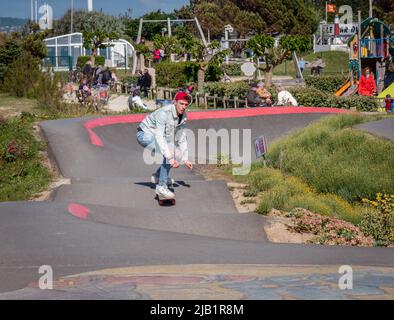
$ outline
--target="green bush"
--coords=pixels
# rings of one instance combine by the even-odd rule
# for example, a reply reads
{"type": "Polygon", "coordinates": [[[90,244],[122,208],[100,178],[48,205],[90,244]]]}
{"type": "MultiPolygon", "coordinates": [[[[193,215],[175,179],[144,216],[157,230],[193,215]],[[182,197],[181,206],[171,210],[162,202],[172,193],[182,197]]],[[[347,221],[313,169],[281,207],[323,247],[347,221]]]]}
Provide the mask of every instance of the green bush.
{"type": "Polygon", "coordinates": [[[365,206],[363,212],[363,216],[362,220],[360,224],[360,228],[367,234],[372,236],[375,240],[377,245],[386,246],[394,244],[394,195],[378,193],[375,200],[371,201],[367,199],[363,199],[365,206]]]}
{"type": "Polygon", "coordinates": [[[205,81],[219,81],[221,78],[223,74],[221,67],[215,64],[209,64],[205,74],[205,81]]]}
{"type": "Polygon", "coordinates": [[[319,194],[298,178],[291,176],[284,175],[278,170],[270,168],[260,168],[252,171],[247,180],[248,186],[244,194],[246,196],[255,196],[260,192],[260,203],[256,211],[261,214],[267,214],[272,209],[290,211],[296,208],[304,208],[316,213],[319,213],[328,216],[340,217],[345,220],[353,222],[359,222],[360,218],[356,211],[351,205],[341,198],[335,195],[329,194],[319,194]]]}
{"type": "Polygon", "coordinates": [[[296,88],[288,90],[293,94],[299,105],[306,106],[322,107],[337,108],[346,109],[355,108],[359,111],[372,111],[376,110],[378,106],[378,102],[372,97],[360,96],[356,95],[351,97],[337,97],[333,94],[321,91],[313,87],[307,88],[296,88]]]}
{"type": "Polygon", "coordinates": [[[44,149],[44,144],[37,142],[31,133],[32,121],[31,117],[22,116],[18,118],[0,122],[0,201],[5,201],[28,200],[33,195],[43,190],[49,184],[50,176],[46,168],[41,164],[39,152],[44,149]]]}
{"type": "Polygon", "coordinates": [[[339,76],[331,76],[311,77],[307,77],[305,78],[305,82],[308,87],[312,87],[318,90],[328,93],[335,93],[345,83],[347,79],[346,77],[342,75],[337,75],[339,76]]]}
{"type": "MultiPolygon", "coordinates": [[[[90,54],[89,56],[79,56],[77,60],[77,67],[82,69],[85,65],[87,61],[91,58],[90,54]]],[[[105,64],[105,58],[102,56],[96,56],[95,59],[95,66],[99,66],[98,65],[104,66],[105,64]]]]}
{"type": "Polygon", "coordinates": [[[19,97],[31,97],[31,94],[35,86],[37,81],[41,74],[39,67],[39,60],[33,57],[30,53],[24,52],[21,56],[12,63],[7,69],[5,76],[5,80],[3,86],[3,90],[11,95],[19,97]]]}
{"type": "Polygon", "coordinates": [[[219,96],[235,97],[237,96],[240,98],[245,98],[248,92],[249,88],[249,87],[248,83],[244,81],[239,81],[241,82],[236,82],[228,83],[218,82],[206,83],[204,87],[204,91],[209,95],[213,95],[216,94],[219,96]]]}
{"type": "Polygon", "coordinates": [[[351,126],[364,122],[364,117],[352,115],[339,115],[325,118],[290,136],[282,138],[271,144],[268,156],[270,165],[281,170],[286,173],[300,178],[319,192],[336,194],[348,201],[357,201],[363,198],[369,198],[379,191],[387,193],[394,192],[394,172],[392,168],[394,161],[394,147],[393,143],[372,136],[361,131],[352,129],[351,126]]]}
{"type": "Polygon", "coordinates": [[[241,65],[232,63],[234,64],[223,64],[221,68],[222,68],[222,72],[227,74],[227,75],[231,77],[232,76],[240,76],[242,75],[241,70],[241,65]]]}
{"type": "Polygon", "coordinates": [[[193,83],[197,81],[197,77],[198,67],[196,63],[192,62],[170,62],[164,61],[156,64],[156,82],[158,86],[168,87],[173,88],[182,87],[186,84],[193,83]]]}

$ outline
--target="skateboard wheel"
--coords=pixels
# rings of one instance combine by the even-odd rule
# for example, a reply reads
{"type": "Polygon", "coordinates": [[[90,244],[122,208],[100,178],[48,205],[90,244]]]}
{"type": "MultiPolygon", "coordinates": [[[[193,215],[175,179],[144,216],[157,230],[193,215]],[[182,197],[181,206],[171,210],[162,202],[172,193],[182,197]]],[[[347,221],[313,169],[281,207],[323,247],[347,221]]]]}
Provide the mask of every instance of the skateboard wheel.
{"type": "Polygon", "coordinates": [[[159,205],[162,206],[164,205],[164,201],[163,200],[159,200],[159,205]]]}
{"type": "Polygon", "coordinates": [[[176,204],[176,200],[174,198],[172,201],[172,205],[175,205],[176,204]]]}

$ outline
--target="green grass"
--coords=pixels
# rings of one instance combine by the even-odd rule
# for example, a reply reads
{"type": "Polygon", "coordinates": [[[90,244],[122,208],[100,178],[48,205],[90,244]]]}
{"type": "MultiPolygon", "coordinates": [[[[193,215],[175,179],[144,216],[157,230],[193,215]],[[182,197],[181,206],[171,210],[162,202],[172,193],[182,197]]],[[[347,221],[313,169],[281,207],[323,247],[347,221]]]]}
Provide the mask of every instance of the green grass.
{"type": "Polygon", "coordinates": [[[31,133],[33,122],[31,118],[27,117],[11,118],[6,121],[2,120],[0,124],[0,201],[7,201],[28,200],[38,193],[44,190],[48,185],[51,179],[49,172],[42,164],[40,153],[46,146],[42,143],[38,142],[31,133]]]}
{"type": "MultiPolygon", "coordinates": [[[[394,143],[376,137],[351,127],[364,122],[387,118],[381,115],[368,116],[348,115],[338,115],[324,118],[298,131],[276,141],[269,148],[268,161],[269,167],[265,168],[260,161],[252,164],[251,171],[248,175],[232,177],[237,181],[249,184],[244,193],[245,197],[259,196],[259,205],[256,211],[261,214],[266,214],[273,208],[286,211],[290,211],[298,207],[329,216],[334,216],[358,225],[361,221],[365,210],[359,201],[363,198],[373,199],[377,192],[394,194],[394,143]]],[[[231,168],[224,171],[230,175],[231,168]]]]}
{"type": "Polygon", "coordinates": [[[0,93],[0,116],[5,117],[9,117],[21,112],[32,112],[37,110],[37,102],[33,99],[15,97],[5,93],[0,93]]]}
{"type": "MultiPolygon", "coordinates": [[[[337,52],[333,51],[334,52],[312,53],[305,55],[298,55],[299,60],[302,56],[305,61],[311,62],[316,60],[319,54],[322,56],[323,62],[327,65],[323,70],[322,75],[342,74],[347,75],[348,71],[348,65],[349,57],[348,53],[341,52],[337,52]]],[[[283,63],[274,69],[274,75],[281,76],[287,75],[290,76],[295,77],[295,69],[294,64],[292,60],[283,63]]],[[[304,76],[310,75],[310,69],[304,69],[304,76]]]]}
{"type": "Polygon", "coordinates": [[[287,175],[282,173],[276,169],[256,166],[248,176],[244,178],[244,182],[248,182],[248,189],[244,191],[244,196],[254,196],[259,195],[260,199],[257,212],[261,214],[265,214],[269,213],[271,209],[275,209],[287,211],[291,211],[295,208],[304,208],[314,212],[329,216],[333,216],[355,223],[359,223],[361,216],[357,214],[356,208],[348,203],[344,199],[332,194],[321,194],[309,186],[300,179],[296,177],[287,175]]]}
{"type": "Polygon", "coordinates": [[[377,192],[394,194],[394,143],[378,138],[359,130],[353,129],[354,125],[370,120],[377,119],[353,115],[339,115],[325,118],[293,134],[276,141],[270,146],[269,155],[269,164],[287,174],[298,177],[318,192],[335,194],[350,202],[358,201],[364,198],[373,198],[377,192]]]}

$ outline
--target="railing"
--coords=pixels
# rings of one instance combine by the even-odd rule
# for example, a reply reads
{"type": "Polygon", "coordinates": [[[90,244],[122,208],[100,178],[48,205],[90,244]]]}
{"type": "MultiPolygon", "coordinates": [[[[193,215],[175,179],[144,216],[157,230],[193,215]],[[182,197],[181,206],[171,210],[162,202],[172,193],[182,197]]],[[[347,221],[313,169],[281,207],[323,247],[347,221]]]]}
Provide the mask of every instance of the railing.
{"type": "MultiPolygon", "coordinates": [[[[197,108],[205,107],[205,109],[214,108],[239,108],[246,107],[248,103],[246,98],[232,97],[227,97],[225,96],[221,97],[216,94],[210,95],[203,93],[196,92],[196,93],[191,94],[193,101],[197,108]]],[[[175,95],[178,91],[177,89],[164,88],[158,87],[155,92],[162,92],[163,98],[165,100],[170,100],[174,99],[175,95]]]]}

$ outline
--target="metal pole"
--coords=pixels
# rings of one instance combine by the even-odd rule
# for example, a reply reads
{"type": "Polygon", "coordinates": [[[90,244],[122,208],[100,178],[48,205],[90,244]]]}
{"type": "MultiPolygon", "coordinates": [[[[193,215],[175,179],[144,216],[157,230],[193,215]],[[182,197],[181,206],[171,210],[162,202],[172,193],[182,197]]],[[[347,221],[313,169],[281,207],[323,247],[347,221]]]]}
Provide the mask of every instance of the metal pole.
{"type": "Polygon", "coordinates": [[[73,33],[73,0],[71,0],[71,32],[69,33],[73,33]]]}
{"type": "MultiPolygon", "coordinates": [[[[358,48],[358,58],[359,66],[360,70],[359,70],[360,72],[362,67],[361,64],[361,12],[359,9],[358,14],[358,48]]],[[[359,77],[358,77],[360,80],[361,74],[358,74],[359,77]]]]}
{"type": "Polygon", "coordinates": [[[372,6],[373,0],[369,0],[369,17],[372,18],[373,12],[372,13],[373,9],[372,6]]]}
{"type": "Polygon", "coordinates": [[[34,11],[33,0],[31,0],[31,22],[33,22],[34,16],[34,12],[33,14],[34,11]]]}
{"type": "Polygon", "coordinates": [[[38,23],[38,11],[37,4],[38,6],[37,1],[38,0],[35,0],[35,23],[38,23]]]}
{"type": "Polygon", "coordinates": [[[136,41],[138,45],[141,41],[142,31],[143,19],[141,18],[139,22],[139,26],[137,38],[137,41],[136,41]]]}
{"type": "Polygon", "coordinates": [[[168,32],[168,36],[171,37],[172,35],[171,25],[171,21],[169,17],[167,20],[168,32]]]}

